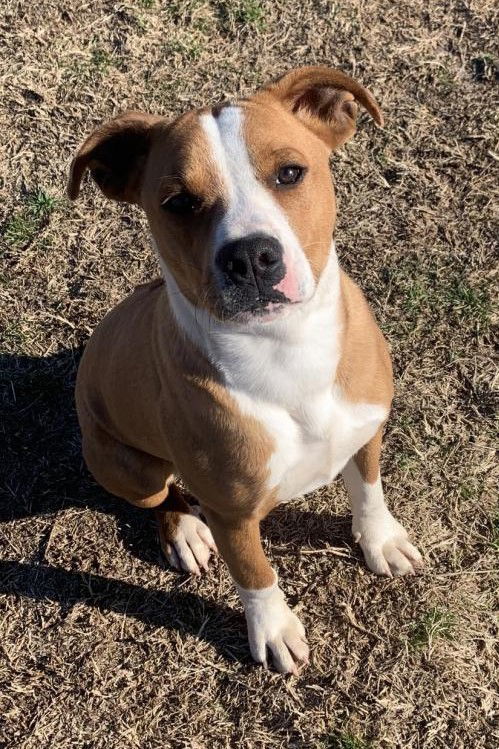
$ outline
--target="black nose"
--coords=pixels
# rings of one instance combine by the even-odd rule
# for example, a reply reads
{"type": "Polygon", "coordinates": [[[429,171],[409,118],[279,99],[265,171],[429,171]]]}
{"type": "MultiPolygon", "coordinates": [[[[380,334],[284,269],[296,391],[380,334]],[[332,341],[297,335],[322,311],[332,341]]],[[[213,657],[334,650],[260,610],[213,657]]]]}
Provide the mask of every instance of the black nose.
{"type": "Polygon", "coordinates": [[[217,265],[227,279],[233,284],[240,287],[247,286],[252,286],[261,291],[265,288],[273,287],[284,277],[285,271],[282,246],[275,238],[261,234],[253,234],[228,243],[222,247],[218,253],[216,261],[217,265]]]}

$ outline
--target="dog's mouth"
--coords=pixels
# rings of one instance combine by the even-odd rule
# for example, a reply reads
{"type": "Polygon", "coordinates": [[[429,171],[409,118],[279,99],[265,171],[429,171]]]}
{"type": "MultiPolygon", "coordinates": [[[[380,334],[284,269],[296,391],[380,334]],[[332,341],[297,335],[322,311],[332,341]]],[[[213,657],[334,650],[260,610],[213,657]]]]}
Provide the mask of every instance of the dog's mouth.
{"type": "Polygon", "coordinates": [[[244,294],[244,290],[232,287],[228,287],[223,290],[216,300],[215,311],[216,316],[223,321],[244,324],[252,321],[269,322],[284,314],[296,302],[292,301],[279,291],[273,289],[270,293],[244,294]]]}

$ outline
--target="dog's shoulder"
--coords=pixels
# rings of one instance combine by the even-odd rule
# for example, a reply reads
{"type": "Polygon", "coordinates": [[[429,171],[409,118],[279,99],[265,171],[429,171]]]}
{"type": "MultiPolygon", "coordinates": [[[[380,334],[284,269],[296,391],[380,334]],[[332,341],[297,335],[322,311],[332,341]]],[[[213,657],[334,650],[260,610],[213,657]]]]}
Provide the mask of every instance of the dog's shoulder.
{"type": "Polygon", "coordinates": [[[134,307],[143,307],[154,306],[160,294],[164,293],[165,282],[160,276],[150,281],[138,284],[131,293],[124,298],[121,302],[108,313],[108,316],[121,314],[126,311],[130,311],[134,307]]]}
{"type": "Polygon", "coordinates": [[[109,311],[95,328],[92,338],[110,337],[114,339],[122,330],[129,341],[135,330],[140,336],[139,329],[149,327],[157,305],[164,292],[164,281],[158,278],[151,281],[137,285],[134,290],[109,311]]]}
{"type": "Polygon", "coordinates": [[[342,336],[341,355],[336,374],[336,380],[341,386],[348,400],[380,403],[389,406],[393,396],[392,373],[391,359],[387,342],[377,323],[366,299],[360,288],[347,274],[341,271],[341,284],[342,336]]]}

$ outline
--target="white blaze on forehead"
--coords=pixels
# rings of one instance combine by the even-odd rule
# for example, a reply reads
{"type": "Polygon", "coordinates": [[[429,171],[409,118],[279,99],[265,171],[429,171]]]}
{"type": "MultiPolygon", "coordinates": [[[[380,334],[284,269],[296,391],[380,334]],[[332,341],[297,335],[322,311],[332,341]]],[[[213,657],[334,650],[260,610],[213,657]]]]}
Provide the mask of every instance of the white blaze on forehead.
{"type": "Polygon", "coordinates": [[[256,176],[250,160],[243,132],[243,112],[240,107],[228,106],[222,108],[218,117],[208,114],[200,115],[200,121],[208,142],[214,164],[223,182],[227,201],[227,207],[215,230],[214,247],[215,252],[226,242],[238,239],[255,233],[266,234],[279,240],[283,248],[286,269],[297,279],[301,297],[305,298],[313,292],[314,282],[310,266],[297,237],[290,225],[285,213],[256,176]]]}

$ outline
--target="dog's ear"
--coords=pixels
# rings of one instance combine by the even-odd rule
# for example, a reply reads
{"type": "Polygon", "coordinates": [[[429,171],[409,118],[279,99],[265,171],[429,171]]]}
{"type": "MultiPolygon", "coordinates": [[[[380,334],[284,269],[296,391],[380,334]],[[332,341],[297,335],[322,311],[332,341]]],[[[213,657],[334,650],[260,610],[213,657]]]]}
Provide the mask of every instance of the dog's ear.
{"type": "Polygon", "coordinates": [[[376,101],[370,92],[357,82],[341,71],[320,66],[309,66],[291,71],[265,87],[263,91],[278,99],[285,108],[291,111],[334,150],[348,140],[356,132],[357,102],[363,105],[379,126],[383,126],[383,115],[376,101]]]}
{"type": "Polygon", "coordinates": [[[125,113],[100,126],[83,143],[71,164],[67,192],[70,199],[76,199],[79,193],[82,179],[87,169],[104,194],[113,200],[135,203],[139,201],[141,175],[150,147],[153,127],[162,118],[136,111],[125,113]]]}

